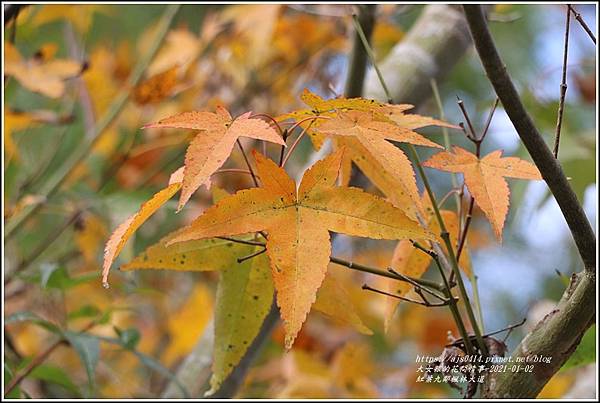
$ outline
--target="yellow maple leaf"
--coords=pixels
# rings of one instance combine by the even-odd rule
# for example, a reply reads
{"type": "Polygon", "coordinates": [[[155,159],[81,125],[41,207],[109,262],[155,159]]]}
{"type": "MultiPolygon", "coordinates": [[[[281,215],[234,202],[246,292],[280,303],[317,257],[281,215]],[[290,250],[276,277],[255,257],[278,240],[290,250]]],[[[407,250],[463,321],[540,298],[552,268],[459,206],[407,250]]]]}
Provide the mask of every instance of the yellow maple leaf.
{"type": "Polygon", "coordinates": [[[348,293],[341,285],[338,279],[330,272],[328,272],[317,294],[315,303],[313,304],[312,308],[326,315],[335,320],[352,326],[360,333],[368,335],[374,334],[363,322],[357,313],[348,293]]]}
{"type": "Polygon", "coordinates": [[[433,237],[402,212],[384,200],[356,188],[343,188],[334,186],[339,171],[343,150],[340,150],[327,158],[318,162],[306,172],[297,192],[294,181],[272,161],[255,152],[258,174],[263,184],[260,188],[246,189],[222,200],[182,230],[181,234],[167,244],[218,236],[234,235],[264,230],[268,231],[267,252],[270,260],[277,298],[286,333],[285,346],[290,348],[315,299],[326,273],[331,249],[329,231],[379,239],[429,239],[433,237]]]}

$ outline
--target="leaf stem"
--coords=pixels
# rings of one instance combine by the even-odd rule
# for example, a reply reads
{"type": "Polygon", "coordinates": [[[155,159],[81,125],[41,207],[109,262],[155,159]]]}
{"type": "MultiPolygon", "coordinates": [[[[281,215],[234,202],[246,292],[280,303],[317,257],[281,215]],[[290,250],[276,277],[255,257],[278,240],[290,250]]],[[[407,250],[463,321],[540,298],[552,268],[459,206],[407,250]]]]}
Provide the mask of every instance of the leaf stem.
{"type": "Polygon", "coordinates": [[[574,14],[575,18],[586,32],[595,45],[596,43],[596,38],[595,36],[589,27],[585,22],[582,17],[581,14],[576,11],[572,5],[568,5],[568,7],[573,14],[574,14]]]}
{"type": "Polygon", "coordinates": [[[560,87],[560,95],[555,133],[555,139],[553,153],[554,157],[558,159],[558,155],[564,109],[565,99],[567,88],[567,69],[568,51],[569,41],[570,19],[571,12],[570,11],[570,5],[567,5],[566,15],[565,32],[562,72],[562,75],[560,87]]]}
{"type": "Polygon", "coordinates": [[[280,135],[283,135],[283,131],[281,127],[277,121],[271,116],[265,113],[258,113],[260,114],[255,114],[251,115],[251,118],[262,117],[264,117],[272,121],[278,130],[280,135]]]}
{"type": "Polygon", "coordinates": [[[333,263],[344,266],[350,269],[360,271],[377,275],[397,280],[412,283],[416,283],[420,286],[429,288],[440,291],[444,290],[443,286],[434,281],[420,278],[420,279],[404,276],[399,276],[391,272],[368,266],[359,264],[354,262],[350,262],[336,257],[331,256],[329,260],[333,263]],[[410,282],[406,280],[406,278],[410,279],[410,282]]]}
{"type": "Polygon", "coordinates": [[[404,301],[424,306],[429,307],[434,307],[445,306],[449,304],[449,300],[445,299],[438,303],[432,303],[427,300],[422,294],[419,294],[422,298],[423,301],[419,301],[398,295],[397,295],[371,287],[366,284],[363,284],[361,289],[374,292],[404,301]]]}
{"type": "Polygon", "coordinates": [[[244,149],[239,139],[237,139],[236,142],[241,152],[249,171],[253,181],[256,187],[259,187],[258,181],[251,165],[244,149]]]}
{"type": "Polygon", "coordinates": [[[245,261],[251,259],[260,255],[266,252],[266,247],[264,247],[264,248],[249,255],[238,258],[237,257],[237,261],[238,263],[242,263],[245,261]]]}
{"type": "Polygon", "coordinates": [[[251,241],[234,238],[230,237],[220,236],[218,237],[216,237],[216,238],[233,242],[247,245],[256,246],[260,246],[265,247],[265,243],[255,241],[251,241]]]}
{"type": "Polygon", "coordinates": [[[305,128],[304,128],[300,134],[292,144],[289,149],[285,156],[281,162],[280,167],[284,167],[293,152],[296,148],[300,142],[301,140],[313,124],[314,120],[309,123],[309,125],[305,128]]]}
{"type": "Polygon", "coordinates": [[[362,28],[357,15],[353,13],[352,17],[354,26],[361,40],[364,47],[375,70],[378,77],[380,83],[386,95],[387,102],[391,104],[394,102],[390,92],[386,84],[382,74],[376,62],[375,63],[376,59],[366,36],[362,28]]]}

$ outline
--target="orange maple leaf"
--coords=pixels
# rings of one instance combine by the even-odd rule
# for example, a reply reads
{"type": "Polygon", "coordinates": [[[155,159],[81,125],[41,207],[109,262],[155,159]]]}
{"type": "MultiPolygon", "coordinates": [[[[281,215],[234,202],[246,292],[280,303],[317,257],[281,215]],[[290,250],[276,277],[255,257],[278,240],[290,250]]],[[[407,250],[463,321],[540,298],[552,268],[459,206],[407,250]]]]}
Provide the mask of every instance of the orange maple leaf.
{"type": "Polygon", "coordinates": [[[314,164],[305,174],[297,192],[295,183],[282,168],[259,153],[254,153],[259,176],[262,184],[260,188],[246,189],[222,200],[208,210],[180,232],[169,244],[211,237],[233,235],[266,230],[268,234],[266,248],[270,261],[278,303],[286,332],[286,347],[290,348],[315,300],[316,294],[326,274],[331,250],[329,231],[379,239],[433,239],[432,235],[421,228],[417,222],[410,219],[399,209],[382,199],[356,188],[335,187],[343,153],[343,149],[314,164]]]}
{"type": "Polygon", "coordinates": [[[251,111],[233,119],[226,109],[219,106],[215,113],[201,111],[185,112],[163,119],[156,123],[145,125],[144,128],[176,128],[200,130],[187,149],[185,159],[182,189],[177,211],[181,210],[195,191],[202,185],[210,188],[210,176],[225,163],[239,137],[246,137],[273,142],[282,145],[286,144],[274,128],[261,119],[251,118],[251,111]]]}
{"type": "Polygon", "coordinates": [[[132,215],[119,225],[111,235],[105,246],[102,276],[103,286],[108,287],[108,276],[110,268],[114,260],[120,252],[129,238],[133,235],[138,228],[182,187],[182,183],[183,167],[180,168],[171,175],[168,186],[155,194],[151,199],[141,205],[139,211],[132,215]]]}
{"type": "Polygon", "coordinates": [[[541,175],[536,166],[531,163],[515,157],[502,157],[502,150],[496,150],[480,159],[474,154],[460,147],[454,146],[451,152],[444,151],[436,154],[422,165],[449,172],[462,173],[467,187],[473,197],[490,222],[498,240],[502,242],[502,232],[509,206],[509,200],[510,190],[504,177],[537,180],[542,180],[541,175]]]}
{"type": "Polygon", "coordinates": [[[351,150],[345,157],[356,163],[371,180],[391,197],[394,204],[403,209],[413,218],[421,211],[420,200],[414,172],[411,163],[402,150],[392,144],[388,140],[432,147],[441,148],[441,146],[429,140],[410,129],[402,128],[391,122],[377,119],[376,115],[370,112],[351,111],[346,113],[341,113],[319,125],[315,130],[321,134],[335,137],[338,146],[348,146],[351,150]]]}

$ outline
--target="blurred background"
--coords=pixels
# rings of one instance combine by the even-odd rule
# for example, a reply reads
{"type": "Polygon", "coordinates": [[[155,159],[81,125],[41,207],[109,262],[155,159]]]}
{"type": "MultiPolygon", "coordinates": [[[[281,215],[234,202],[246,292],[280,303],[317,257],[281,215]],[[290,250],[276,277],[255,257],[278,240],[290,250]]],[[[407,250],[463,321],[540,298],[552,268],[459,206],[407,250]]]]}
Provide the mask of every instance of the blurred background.
{"type": "MultiPolygon", "coordinates": [[[[170,174],[183,164],[185,150],[194,132],[139,128],[180,111],[213,110],[216,105],[225,104],[234,116],[249,111],[275,116],[303,107],[298,97],[305,87],[327,99],[343,95],[353,35],[352,5],[181,5],[36,5],[24,7],[4,29],[4,319],[4,382],[55,342],[55,327],[78,331],[95,322],[72,346],[60,346],[13,391],[15,397],[48,397],[144,398],[182,395],[187,375],[206,380],[211,366],[192,370],[182,364],[191,353],[198,354],[210,329],[218,272],[191,273],[159,271],[113,272],[110,291],[102,288],[99,279],[103,246],[113,229],[167,182],[170,174]],[[156,57],[146,60],[158,45],[156,57]]],[[[385,298],[359,288],[370,277],[333,265],[329,266],[347,288],[358,313],[375,335],[369,337],[312,312],[291,352],[284,354],[282,329],[278,327],[268,339],[235,396],[258,398],[418,398],[459,397],[458,392],[442,384],[416,383],[415,355],[440,355],[449,330],[457,335],[449,312],[401,303],[385,333],[385,298]]],[[[529,318],[506,340],[510,351],[536,321],[543,317],[564,292],[569,276],[583,268],[562,215],[544,182],[509,180],[512,201],[502,244],[497,243],[486,220],[476,208],[468,243],[486,333],[529,318]]],[[[553,142],[561,76],[566,5],[499,5],[490,8],[490,28],[527,109],[550,146],[553,142]]],[[[597,221],[596,146],[596,47],[572,17],[568,61],[568,83],[559,159],[592,224],[597,221]]],[[[415,112],[457,123],[464,120],[455,98],[462,98],[476,128],[482,129],[495,97],[475,51],[469,48],[454,66],[442,66],[445,76],[437,81],[442,111],[432,96],[418,106],[415,112]]],[[[126,245],[117,263],[125,263],[166,234],[198,216],[213,200],[204,188],[196,193],[185,210],[175,216],[176,200],[171,200],[142,226],[126,245]]],[[[595,329],[593,325],[572,360],[547,385],[540,397],[595,397],[595,329]]],[[[393,56],[390,52],[403,41],[427,5],[384,5],[378,5],[372,43],[377,62],[393,56]]],[[[395,243],[337,237],[334,243],[334,255],[381,268],[389,266],[395,243]]],[[[531,160],[500,104],[481,153],[502,149],[504,154],[531,160]]],[[[304,139],[287,166],[288,173],[299,174],[317,157],[309,139],[304,139]]],[[[213,184],[231,191],[253,185],[244,175],[217,175],[213,184]]],[[[439,198],[451,190],[450,174],[427,169],[439,198]]],[[[579,3],[576,8],[590,27],[596,27],[596,6],[579,3]]],[[[459,130],[448,133],[452,144],[471,147],[459,130]]],[[[440,127],[419,131],[443,145],[440,127]]],[[[242,155],[234,152],[224,167],[240,167],[242,155]]],[[[199,385],[190,395],[201,396],[205,385],[199,385]]],[[[419,148],[422,161],[434,152],[419,148]]],[[[279,149],[269,144],[268,152],[275,156],[279,149]]],[[[367,190],[379,194],[367,181],[367,190]]]]}

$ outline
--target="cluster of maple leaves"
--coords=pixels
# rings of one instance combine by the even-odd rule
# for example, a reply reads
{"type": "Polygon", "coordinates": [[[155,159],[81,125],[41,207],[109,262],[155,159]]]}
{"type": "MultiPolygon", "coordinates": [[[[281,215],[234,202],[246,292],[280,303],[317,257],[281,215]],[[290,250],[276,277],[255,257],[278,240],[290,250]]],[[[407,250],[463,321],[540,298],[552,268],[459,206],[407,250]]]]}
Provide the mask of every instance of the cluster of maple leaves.
{"type": "MultiPolygon", "coordinates": [[[[327,272],[331,251],[329,231],[377,239],[406,240],[436,241],[439,228],[432,219],[431,200],[419,194],[411,161],[393,142],[437,148],[444,148],[413,131],[428,125],[456,127],[438,120],[406,112],[412,105],[392,105],[361,98],[325,100],[305,89],[301,98],[308,108],[280,116],[269,122],[249,112],[234,119],[224,107],[218,107],[215,113],[202,111],[181,113],[145,126],[149,128],[178,128],[198,131],[187,149],[184,166],[171,175],[168,186],[157,193],[114,231],[106,245],[102,280],[106,287],[110,267],[129,238],[159,207],[181,190],[178,211],[182,209],[196,190],[203,186],[210,189],[211,177],[226,161],[241,136],[286,146],[286,137],[280,127],[290,120],[320,148],[327,138],[331,139],[334,151],[306,171],[298,187],[281,165],[253,149],[255,171],[248,165],[258,186],[229,195],[220,190],[213,190],[215,204],[187,226],[170,234],[121,269],[220,270],[222,274],[218,287],[215,318],[215,348],[211,386],[213,392],[237,364],[258,332],[271,306],[274,292],[284,326],[286,348],[290,349],[312,307],[330,315],[340,317],[364,333],[371,333],[352,312],[334,313],[345,294],[334,281],[328,280],[327,272]],[[352,162],[387,196],[387,200],[348,185],[352,162]]],[[[422,165],[446,171],[462,173],[468,190],[491,223],[499,241],[509,205],[509,190],[504,177],[542,179],[532,163],[515,158],[501,156],[501,151],[495,151],[481,158],[459,147],[436,154],[422,165]]],[[[424,273],[429,262],[425,258],[406,266],[409,274],[418,277],[424,273]]],[[[460,229],[455,214],[445,214],[449,226],[456,237],[460,229]]],[[[462,270],[470,270],[470,262],[461,259],[462,270]]]]}

